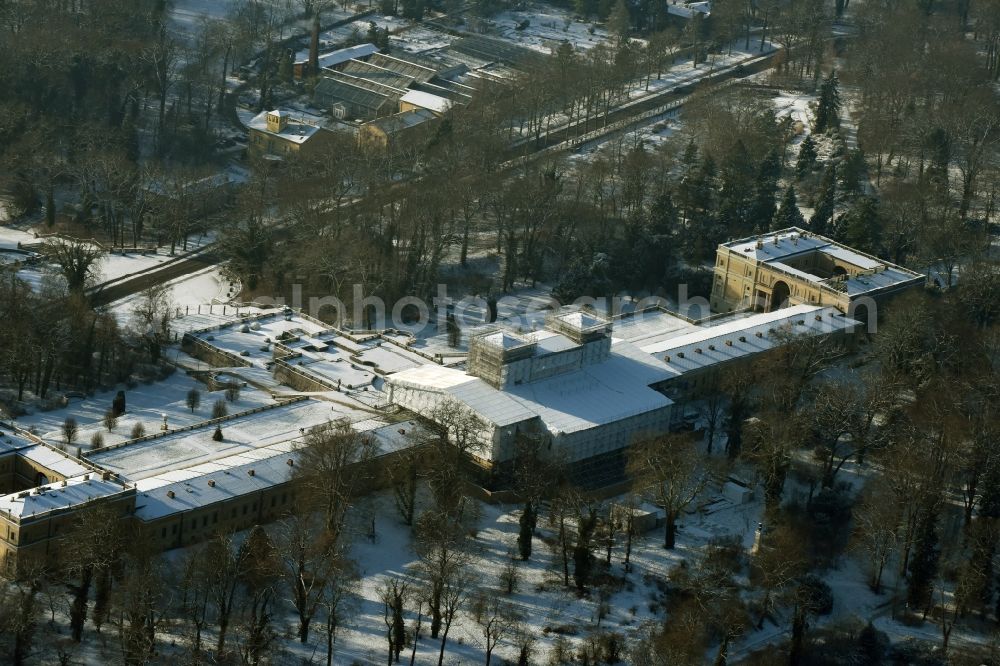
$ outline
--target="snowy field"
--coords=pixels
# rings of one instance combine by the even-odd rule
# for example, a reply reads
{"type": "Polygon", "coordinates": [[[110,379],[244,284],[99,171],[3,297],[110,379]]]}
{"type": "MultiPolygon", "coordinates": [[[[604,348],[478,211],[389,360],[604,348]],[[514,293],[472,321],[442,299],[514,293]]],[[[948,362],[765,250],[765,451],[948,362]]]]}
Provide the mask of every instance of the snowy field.
{"type": "Polygon", "coordinates": [[[576,19],[571,11],[548,4],[533,4],[521,10],[501,12],[490,19],[494,29],[490,34],[499,37],[515,44],[547,54],[551,53],[563,42],[569,42],[576,51],[585,51],[608,39],[609,35],[604,27],[576,19]],[[524,29],[517,29],[528,22],[524,29]]]}

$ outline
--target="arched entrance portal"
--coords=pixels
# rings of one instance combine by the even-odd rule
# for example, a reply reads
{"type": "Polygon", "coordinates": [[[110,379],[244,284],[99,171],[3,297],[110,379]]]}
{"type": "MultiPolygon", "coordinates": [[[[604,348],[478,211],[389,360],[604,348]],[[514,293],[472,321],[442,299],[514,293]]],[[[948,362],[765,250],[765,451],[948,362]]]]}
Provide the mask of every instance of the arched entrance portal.
{"type": "Polygon", "coordinates": [[[779,281],[773,284],[769,311],[775,311],[788,305],[788,303],[790,292],[789,286],[783,281],[779,281]]]}
{"type": "Polygon", "coordinates": [[[857,321],[861,324],[860,332],[874,333],[871,320],[871,312],[867,304],[863,303],[852,303],[849,316],[857,321]]]}
{"type": "Polygon", "coordinates": [[[35,485],[36,487],[44,485],[48,485],[50,481],[46,475],[38,471],[35,476],[35,485]]]}

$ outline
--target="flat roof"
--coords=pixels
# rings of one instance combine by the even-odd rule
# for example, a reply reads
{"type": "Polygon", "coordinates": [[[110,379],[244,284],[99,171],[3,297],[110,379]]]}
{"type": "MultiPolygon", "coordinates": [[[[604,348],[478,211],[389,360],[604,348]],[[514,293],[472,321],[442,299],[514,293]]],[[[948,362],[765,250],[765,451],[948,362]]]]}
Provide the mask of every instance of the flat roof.
{"type": "Polygon", "coordinates": [[[921,280],[924,275],[853,249],[830,239],[796,227],[781,230],[721,244],[735,254],[751,258],[806,280],[846,292],[850,297],[921,280]],[[849,264],[861,272],[856,275],[823,278],[789,265],[785,260],[813,252],[819,252],[849,264]]]}
{"type": "Polygon", "coordinates": [[[530,346],[534,341],[526,336],[518,334],[508,330],[501,329],[479,336],[478,339],[484,343],[494,347],[498,347],[507,350],[530,346]]]}
{"type": "Polygon", "coordinates": [[[773,331],[780,329],[801,335],[819,335],[852,329],[861,323],[842,314],[835,307],[822,307],[803,304],[733,320],[673,338],[643,346],[643,350],[663,362],[675,376],[738,358],[769,350],[778,345],[780,340],[773,335],[773,331]]]}
{"type": "Polygon", "coordinates": [[[58,474],[66,478],[86,474],[91,470],[66,454],[42,444],[35,444],[17,450],[18,455],[58,474]]]}
{"type": "Polygon", "coordinates": [[[551,331],[543,329],[532,333],[527,336],[536,343],[536,356],[540,356],[569,350],[582,346],[564,335],[551,331]]]}
{"type": "Polygon", "coordinates": [[[286,111],[272,110],[270,111],[263,111],[252,118],[247,124],[248,128],[274,136],[299,144],[304,143],[321,129],[320,124],[320,119],[307,119],[304,114],[299,113],[297,117],[286,111]],[[287,125],[279,132],[274,132],[268,129],[267,122],[267,115],[274,113],[278,113],[282,115],[288,115],[289,119],[287,125]]]}
{"type": "MultiPolygon", "coordinates": [[[[237,498],[287,482],[298,461],[301,439],[277,443],[254,451],[246,451],[186,469],[166,472],[138,481],[136,485],[138,491],[135,514],[139,519],[147,522],[237,498]]],[[[414,433],[424,432],[424,427],[415,421],[407,420],[389,423],[383,417],[361,419],[351,425],[355,430],[369,434],[377,447],[377,455],[384,455],[415,445],[414,433]]]]}
{"type": "Polygon", "coordinates": [[[93,500],[110,497],[117,494],[134,493],[133,489],[127,488],[120,482],[113,480],[102,480],[97,472],[86,478],[82,476],[69,479],[30,490],[13,493],[0,497],[0,511],[19,521],[36,517],[47,513],[81,505],[93,500]]]}
{"type": "Polygon", "coordinates": [[[225,439],[219,443],[211,439],[216,425],[208,423],[194,428],[92,453],[87,458],[93,463],[116,473],[129,480],[136,481],[196,466],[242,453],[249,453],[291,440],[300,436],[300,428],[307,428],[361,412],[339,402],[306,399],[232,418],[220,423],[225,439]]]}
{"type": "Polygon", "coordinates": [[[671,378],[673,374],[652,357],[628,343],[619,341],[613,344],[607,360],[546,379],[500,390],[494,388],[482,380],[457,369],[429,365],[401,372],[387,378],[388,384],[450,395],[465,404],[484,419],[498,426],[512,425],[539,417],[548,429],[555,434],[570,433],[617,421],[672,404],[670,400],[648,386],[671,378]]]}

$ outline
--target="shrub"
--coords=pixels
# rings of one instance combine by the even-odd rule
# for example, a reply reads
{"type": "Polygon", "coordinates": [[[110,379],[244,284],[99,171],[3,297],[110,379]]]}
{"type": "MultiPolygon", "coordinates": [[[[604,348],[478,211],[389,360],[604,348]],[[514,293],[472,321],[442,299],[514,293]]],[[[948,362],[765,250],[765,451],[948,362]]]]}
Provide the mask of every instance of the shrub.
{"type": "Polygon", "coordinates": [[[132,439],[137,439],[143,437],[145,434],[145,429],[144,425],[140,422],[136,422],[133,426],[130,434],[132,439]]]}
{"type": "Polygon", "coordinates": [[[213,434],[212,439],[218,442],[224,439],[222,431],[221,426],[217,426],[213,434]]]}
{"type": "Polygon", "coordinates": [[[93,434],[90,441],[90,445],[92,450],[98,450],[104,446],[104,438],[102,433],[98,431],[93,434]]]}
{"type": "Polygon", "coordinates": [[[104,413],[103,424],[109,433],[113,431],[117,424],[118,418],[111,409],[104,413]]]}
{"type": "Polygon", "coordinates": [[[235,402],[240,399],[241,389],[240,384],[236,381],[231,381],[226,384],[225,395],[226,399],[230,402],[235,402]]]}

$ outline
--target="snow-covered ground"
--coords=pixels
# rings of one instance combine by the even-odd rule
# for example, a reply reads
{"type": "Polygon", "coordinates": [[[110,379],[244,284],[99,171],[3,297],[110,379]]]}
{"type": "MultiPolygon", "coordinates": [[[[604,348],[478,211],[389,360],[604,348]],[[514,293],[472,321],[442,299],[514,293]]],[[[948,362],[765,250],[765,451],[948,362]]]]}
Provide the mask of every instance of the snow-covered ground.
{"type": "MultiPolygon", "coordinates": [[[[219,266],[213,266],[166,283],[169,289],[167,297],[176,316],[172,328],[180,332],[207,327],[222,322],[222,308],[219,304],[225,303],[238,294],[239,286],[224,276],[219,266]],[[207,315],[213,315],[217,309],[220,318],[209,320],[196,318],[203,312],[207,315]]],[[[141,294],[136,294],[111,304],[110,308],[118,318],[120,323],[126,325],[131,322],[136,307],[142,299],[141,294]]],[[[227,310],[232,313],[232,307],[227,310]]]]}
{"type": "Polygon", "coordinates": [[[511,10],[500,12],[489,20],[492,25],[491,36],[496,36],[511,42],[549,55],[563,42],[569,42],[576,51],[587,51],[610,37],[604,27],[591,23],[576,19],[570,10],[548,4],[532,3],[523,9],[515,11],[511,10]],[[524,24],[524,29],[517,29],[524,24]]]}
{"type": "Polygon", "coordinates": [[[444,48],[454,42],[456,38],[444,32],[420,26],[415,26],[390,36],[390,52],[400,50],[413,55],[444,48]]]}
{"type": "MultiPolygon", "coordinates": [[[[101,256],[93,281],[98,285],[125,279],[156,268],[187,253],[195,252],[214,241],[215,237],[214,232],[191,236],[188,241],[186,250],[179,245],[172,256],[168,245],[147,253],[130,253],[112,252],[101,256]]],[[[7,226],[0,226],[0,264],[12,264],[19,261],[24,262],[30,256],[16,250],[20,245],[37,245],[44,240],[31,231],[7,226]]],[[[25,265],[18,270],[18,276],[37,289],[45,280],[59,275],[58,266],[39,260],[25,265]]]]}
{"type": "Polygon", "coordinates": [[[381,30],[387,30],[391,33],[404,29],[411,23],[407,20],[399,17],[374,15],[345,24],[321,33],[320,37],[321,43],[321,49],[336,48],[340,46],[346,41],[359,39],[364,41],[372,22],[381,30]]]}

